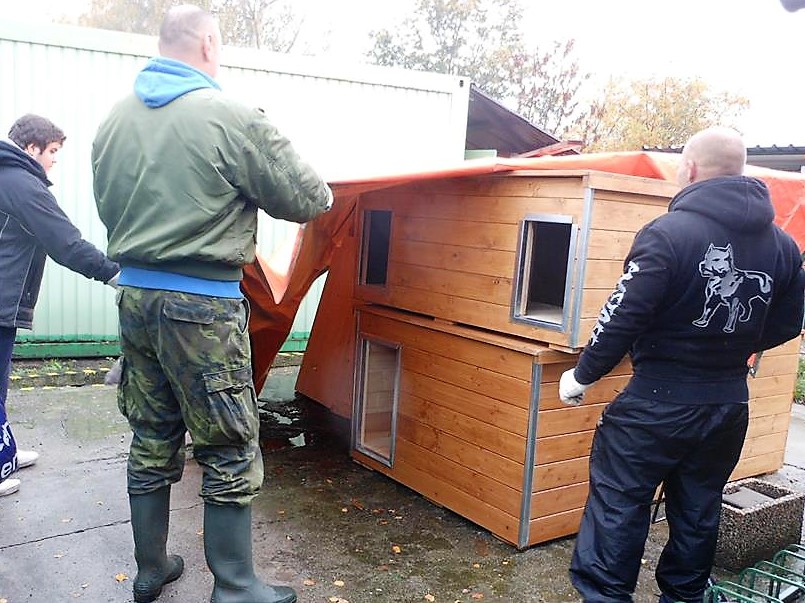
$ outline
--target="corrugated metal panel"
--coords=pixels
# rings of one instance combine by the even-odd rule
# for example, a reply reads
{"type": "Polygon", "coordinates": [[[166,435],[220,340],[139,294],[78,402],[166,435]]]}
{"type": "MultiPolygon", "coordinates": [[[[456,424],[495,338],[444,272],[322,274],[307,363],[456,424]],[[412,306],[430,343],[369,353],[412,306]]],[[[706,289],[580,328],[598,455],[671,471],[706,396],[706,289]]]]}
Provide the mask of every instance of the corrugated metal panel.
{"type": "MultiPolygon", "coordinates": [[[[374,67],[334,65],[322,60],[241,49],[229,48],[224,51],[224,65],[219,80],[227,94],[261,108],[293,142],[299,153],[329,179],[457,161],[463,158],[470,81],[463,78],[374,67]]],[[[156,51],[156,38],[66,26],[45,26],[0,22],[0,132],[3,136],[14,119],[27,112],[45,115],[65,130],[68,139],[51,176],[54,193],[66,213],[92,243],[105,250],[106,234],[96,212],[92,191],[90,159],[91,144],[99,124],[114,103],[130,91],[137,72],[156,51]]],[[[118,327],[113,291],[96,282],[91,282],[49,261],[30,339],[37,340],[94,340],[116,337],[118,327]]],[[[262,216],[257,247],[265,255],[294,231],[295,226],[262,216]]],[[[293,331],[310,332],[323,281],[319,280],[300,308],[293,331]]]]}

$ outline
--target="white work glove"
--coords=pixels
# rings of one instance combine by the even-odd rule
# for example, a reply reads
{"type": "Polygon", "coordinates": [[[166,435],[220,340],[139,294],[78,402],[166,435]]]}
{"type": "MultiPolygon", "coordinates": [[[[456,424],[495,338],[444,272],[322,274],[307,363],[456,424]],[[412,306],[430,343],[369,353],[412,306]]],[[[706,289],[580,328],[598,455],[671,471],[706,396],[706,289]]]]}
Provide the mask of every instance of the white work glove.
{"type": "Polygon", "coordinates": [[[120,275],[120,271],[118,271],[114,276],[104,283],[115,289],[118,289],[118,283],[120,275]]]}
{"type": "Polygon", "coordinates": [[[583,395],[588,386],[579,383],[574,376],[575,367],[564,372],[561,377],[559,383],[559,396],[562,403],[572,406],[579,406],[583,401],[583,395]]]}

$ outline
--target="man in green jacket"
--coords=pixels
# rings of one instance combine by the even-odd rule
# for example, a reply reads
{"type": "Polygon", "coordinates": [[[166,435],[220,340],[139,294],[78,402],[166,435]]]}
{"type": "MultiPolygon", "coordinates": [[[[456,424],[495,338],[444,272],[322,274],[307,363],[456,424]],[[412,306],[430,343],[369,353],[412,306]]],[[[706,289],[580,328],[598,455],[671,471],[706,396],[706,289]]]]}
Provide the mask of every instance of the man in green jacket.
{"type": "Polygon", "coordinates": [[[128,467],[128,490],[138,572],[133,586],[136,603],[155,601],[165,584],[181,576],[183,559],[166,553],[170,487],[183,476],[185,431],[193,437],[194,457],[203,470],[204,543],[207,562],[215,578],[212,603],[294,603],[297,595],[290,587],[266,585],[255,576],[252,563],[251,504],[263,481],[256,396],[252,382],[248,329],[248,306],[239,288],[243,265],[254,261],[258,208],[277,218],[299,222],[310,221],[329,207],[333,193],[262,114],[223,96],[215,79],[220,65],[221,35],[213,16],[198,7],[185,5],[170,9],[161,25],[158,57],[151,59],[136,79],[134,93],[117,104],[98,129],[92,152],[95,196],[99,214],[108,231],[108,255],[121,264],[119,307],[123,365],[117,400],[133,431],[128,467]]]}

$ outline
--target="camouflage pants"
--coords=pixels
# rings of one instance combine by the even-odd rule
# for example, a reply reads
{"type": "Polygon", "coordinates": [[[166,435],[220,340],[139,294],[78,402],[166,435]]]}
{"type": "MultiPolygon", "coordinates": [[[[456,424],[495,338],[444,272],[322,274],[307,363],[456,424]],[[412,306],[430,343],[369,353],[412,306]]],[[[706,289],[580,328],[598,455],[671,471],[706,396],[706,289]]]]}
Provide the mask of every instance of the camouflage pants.
{"type": "Polygon", "coordinates": [[[133,494],[147,493],[179,481],[183,473],[185,431],[192,436],[194,457],[203,470],[201,494],[205,501],[220,504],[248,504],[258,494],[263,478],[262,458],[258,440],[259,430],[257,402],[252,379],[248,330],[248,306],[244,300],[211,297],[168,291],[122,287],[118,294],[123,364],[118,393],[118,407],[128,421],[133,433],[128,464],[128,491],[133,494]]]}

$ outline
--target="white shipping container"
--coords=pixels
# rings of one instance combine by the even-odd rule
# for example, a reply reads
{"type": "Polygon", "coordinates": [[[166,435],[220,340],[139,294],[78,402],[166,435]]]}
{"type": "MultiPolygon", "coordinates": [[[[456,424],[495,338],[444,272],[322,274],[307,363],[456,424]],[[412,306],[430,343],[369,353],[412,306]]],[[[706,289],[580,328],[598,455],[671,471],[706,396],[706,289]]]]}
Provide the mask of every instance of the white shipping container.
{"type": "MultiPolygon", "coordinates": [[[[464,154],[470,83],[467,78],[363,65],[336,64],[323,58],[291,56],[264,51],[227,47],[223,53],[223,65],[218,80],[226,94],[263,109],[276,126],[291,140],[300,154],[330,180],[375,173],[417,169],[462,161],[464,154]]],[[[63,25],[36,25],[3,21],[0,27],[0,136],[5,137],[15,118],[33,112],[49,118],[66,132],[67,141],[50,176],[54,183],[52,190],[65,212],[88,240],[105,250],[107,233],[97,216],[92,191],[90,152],[96,129],[114,103],[131,91],[136,74],[157,51],[157,38],[63,25]]],[[[20,342],[97,342],[117,339],[117,315],[112,290],[48,261],[32,332],[20,331],[20,342]]],[[[261,216],[257,250],[266,255],[297,227],[280,221],[261,216]]],[[[292,330],[297,337],[310,332],[323,283],[320,278],[301,306],[292,330]]]]}

